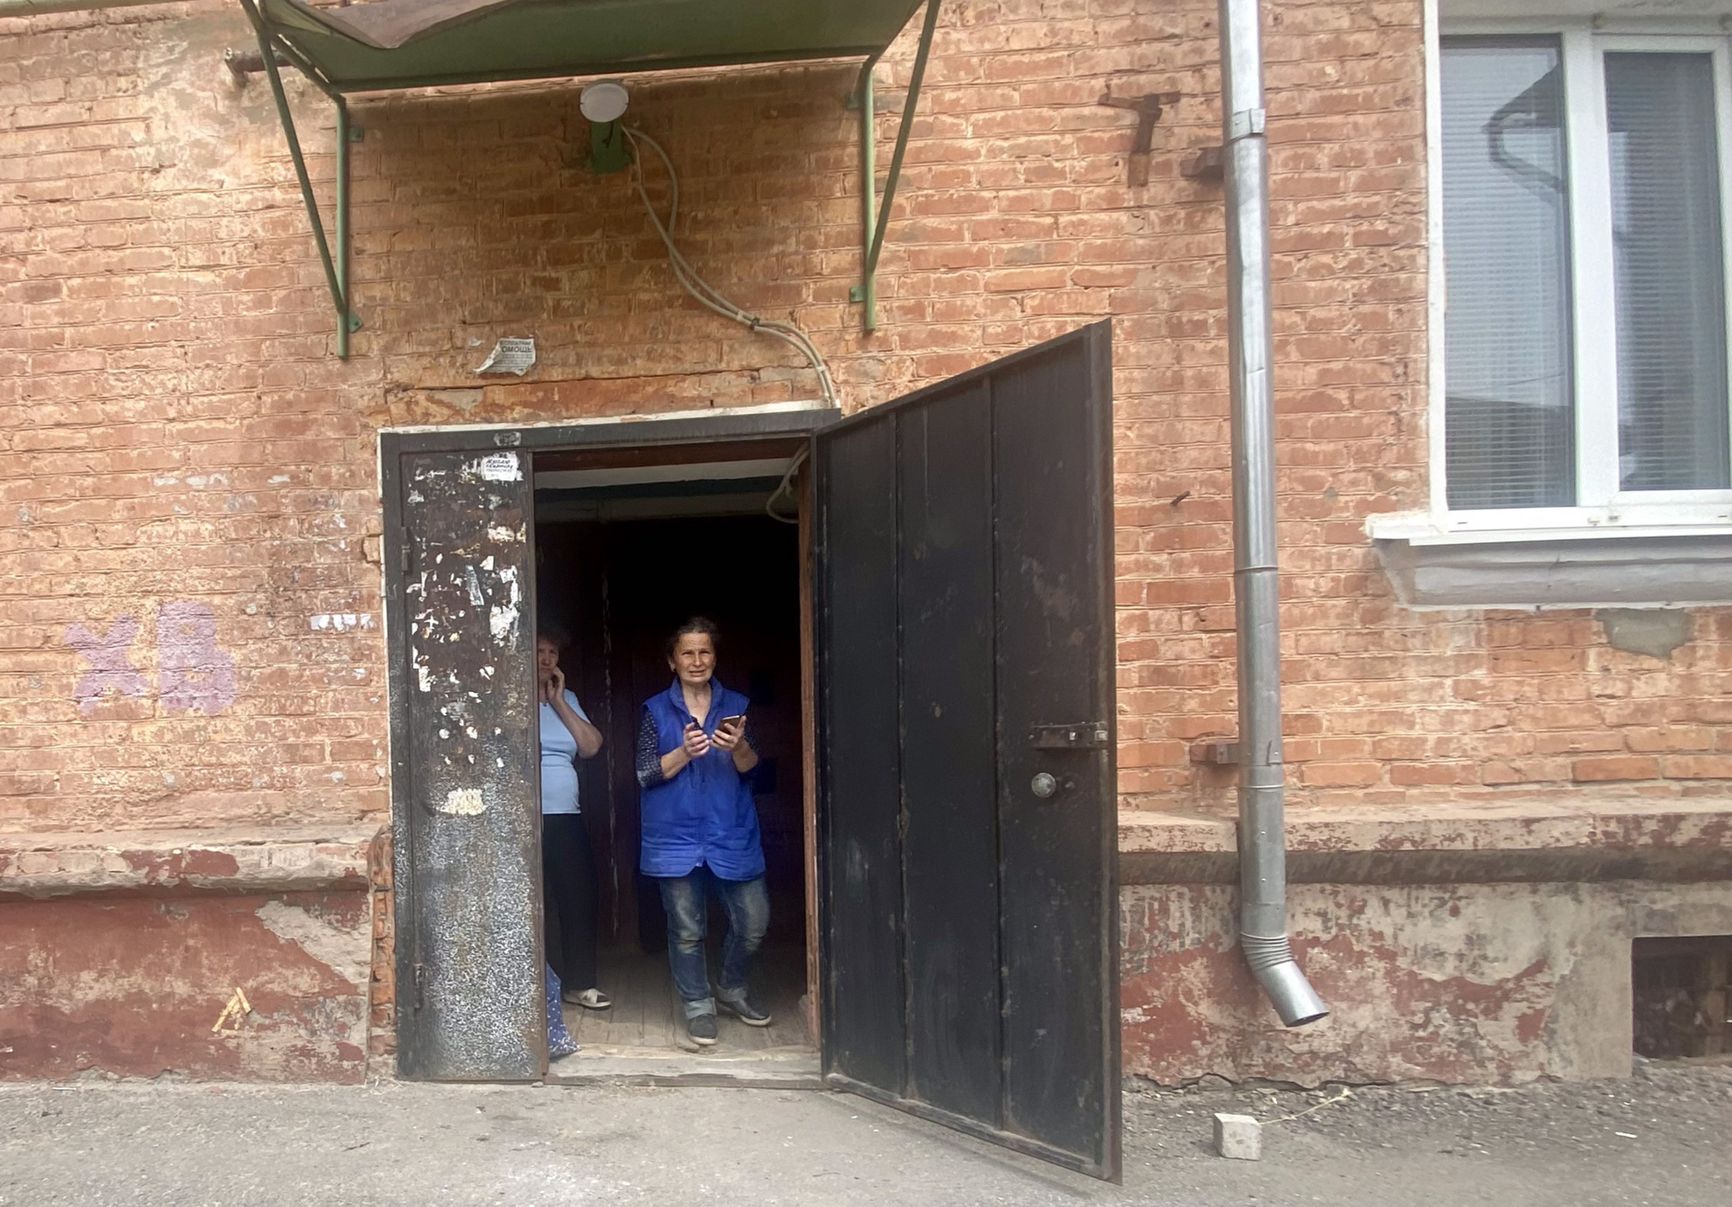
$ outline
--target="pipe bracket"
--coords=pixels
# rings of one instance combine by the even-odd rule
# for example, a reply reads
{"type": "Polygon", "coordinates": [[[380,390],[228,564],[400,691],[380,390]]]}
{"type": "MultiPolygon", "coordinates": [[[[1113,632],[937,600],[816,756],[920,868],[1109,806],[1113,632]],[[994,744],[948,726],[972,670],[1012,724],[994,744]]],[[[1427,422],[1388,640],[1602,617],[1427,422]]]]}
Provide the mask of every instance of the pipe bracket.
{"type": "Polygon", "coordinates": [[[1266,119],[1266,111],[1262,107],[1234,112],[1227,121],[1226,142],[1230,144],[1250,136],[1261,136],[1265,133],[1266,119]]]}

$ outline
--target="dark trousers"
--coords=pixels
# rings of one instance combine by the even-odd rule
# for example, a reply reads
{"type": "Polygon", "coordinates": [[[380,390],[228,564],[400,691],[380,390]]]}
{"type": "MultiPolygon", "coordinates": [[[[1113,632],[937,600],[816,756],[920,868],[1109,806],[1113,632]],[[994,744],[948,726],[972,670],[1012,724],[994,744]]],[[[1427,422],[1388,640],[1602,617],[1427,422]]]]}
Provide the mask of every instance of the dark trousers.
{"type": "Polygon", "coordinates": [[[542,820],[542,855],[546,954],[564,989],[578,992],[596,986],[596,915],[597,893],[591,843],[581,814],[544,814],[542,820]]]}

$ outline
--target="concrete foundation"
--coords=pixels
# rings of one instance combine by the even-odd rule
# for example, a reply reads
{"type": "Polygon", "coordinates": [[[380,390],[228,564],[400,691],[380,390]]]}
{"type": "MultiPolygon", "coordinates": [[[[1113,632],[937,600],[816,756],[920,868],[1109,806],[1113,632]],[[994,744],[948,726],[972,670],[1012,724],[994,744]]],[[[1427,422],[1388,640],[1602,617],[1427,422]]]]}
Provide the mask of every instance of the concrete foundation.
{"type": "Polygon", "coordinates": [[[192,838],[170,834],[98,837],[66,835],[6,839],[0,853],[0,1078],[67,1078],[89,1073],[144,1077],[172,1074],[211,1080],[362,1081],[366,1073],[369,960],[372,938],[364,837],[272,835],[192,838]]]}
{"type": "MultiPolygon", "coordinates": [[[[1420,818],[1367,808],[1289,811],[1294,948],[1333,1013],[1310,1028],[1284,1029],[1249,976],[1235,937],[1236,857],[1233,820],[1203,815],[1128,813],[1121,831],[1124,1067],[1127,1075],[1174,1085],[1209,1075],[1294,1082],[1511,1082],[1627,1075],[1632,1063],[1631,943],[1637,938],[1732,934],[1732,814],[1716,800],[1619,801],[1578,796],[1437,809],[1420,818]]],[[[369,1072],[390,1076],[391,952],[390,883],[378,875],[385,835],[286,831],[267,833],[14,836],[0,844],[0,1078],[66,1078],[88,1073],[218,1079],[357,1082],[369,1072]]]]}
{"type": "Polygon", "coordinates": [[[1732,854],[1725,811],[1719,803],[1531,801],[1501,809],[1442,810],[1423,820],[1343,809],[1290,813],[1294,950],[1333,1013],[1319,1024],[1287,1031],[1260,996],[1235,942],[1231,820],[1147,815],[1127,829],[1122,911],[1124,1064],[1127,1074],[1175,1084],[1207,1075],[1296,1082],[1512,1082],[1540,1077],[1585,1078],[1628,1075],[1632,1065],[1631,944],[1636,937],[1732,934],[1732,854]],[[1164,872],[1187,878],[1162,884],[1164,872]]]}

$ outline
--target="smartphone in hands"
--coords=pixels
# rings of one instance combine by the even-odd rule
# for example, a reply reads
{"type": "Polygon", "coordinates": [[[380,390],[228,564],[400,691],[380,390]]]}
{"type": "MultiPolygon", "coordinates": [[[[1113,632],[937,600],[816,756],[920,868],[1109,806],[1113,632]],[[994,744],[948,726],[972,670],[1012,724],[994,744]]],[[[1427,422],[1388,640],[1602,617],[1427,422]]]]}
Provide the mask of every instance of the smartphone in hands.
{"type": "Polygon", "coordinates": [[[736,733],[742,731],[746,720],[746,714],[735,714],[721,719],[718,724],[718,729],[725,728],[736,733]]]}

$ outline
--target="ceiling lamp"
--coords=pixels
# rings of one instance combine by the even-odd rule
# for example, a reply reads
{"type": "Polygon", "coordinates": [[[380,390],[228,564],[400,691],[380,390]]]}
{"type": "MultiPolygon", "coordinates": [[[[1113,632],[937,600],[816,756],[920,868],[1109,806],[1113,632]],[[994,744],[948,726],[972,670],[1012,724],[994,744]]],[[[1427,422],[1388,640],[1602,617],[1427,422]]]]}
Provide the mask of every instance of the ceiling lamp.
{"type": "Polygon", "coordinates": [[[604,80],[587,85],[580,94],[579,109],[591,126],[591,168],[600,174],[623,170],[630,161],[623,133],[619,126],[619,120],[628,109],[629,95],[624,85],[616,80],[604,80]]]}

